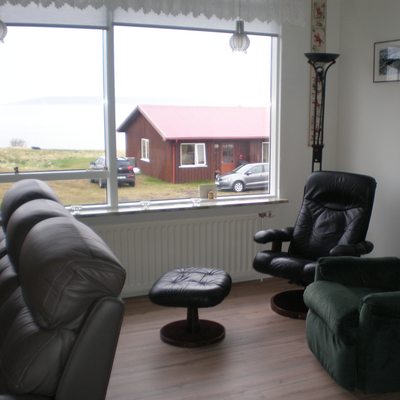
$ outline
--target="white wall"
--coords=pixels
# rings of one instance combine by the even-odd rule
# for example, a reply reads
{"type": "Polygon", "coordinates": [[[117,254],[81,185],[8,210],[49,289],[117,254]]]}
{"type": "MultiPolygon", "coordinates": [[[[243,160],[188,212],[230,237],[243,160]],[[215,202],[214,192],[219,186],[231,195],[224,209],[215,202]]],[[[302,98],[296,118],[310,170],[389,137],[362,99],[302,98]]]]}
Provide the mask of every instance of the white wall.
{"type": "Polygon", "coordinates": [[[375,244],[374,256],[400,255],[399,237],[400,227],[400,96],[400,82],[373,83],[373,52],[374,42],[400,39],[400,2],[396,0],[342,0],[340,22],[340,66],[338,124],[338,144],[337,149],[339,169],[368,174],[375,177],[378,182],[373,214],[368,236],[375,244]]]}

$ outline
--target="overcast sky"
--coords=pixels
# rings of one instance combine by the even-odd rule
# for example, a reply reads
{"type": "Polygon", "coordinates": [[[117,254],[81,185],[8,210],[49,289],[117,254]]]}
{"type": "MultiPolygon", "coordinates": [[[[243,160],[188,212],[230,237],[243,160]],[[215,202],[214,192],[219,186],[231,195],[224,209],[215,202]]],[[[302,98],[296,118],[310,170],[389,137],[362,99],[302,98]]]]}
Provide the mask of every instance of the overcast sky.
{"type": "MultiPolygon", "coordinates": [[[[102,32],[93,30],[9,27],[8,34],[0,48],[0,147],[10,146],[10,140],[14,138],[25,140],[27,146],[37,146],[45,148],[103,149],[102,52],[102,32]]],[[[116,27],[115,38],[115,51],[116,121],[117,127],[138,104],[269,106],[270,48],[270,39],[260,36],[250,36],[251,44],[246,54],[231,53],[228,34],[163,29],[116,27]]],[[[118,148],[124,148],[123,133],[117,133],[118,148]]]]}

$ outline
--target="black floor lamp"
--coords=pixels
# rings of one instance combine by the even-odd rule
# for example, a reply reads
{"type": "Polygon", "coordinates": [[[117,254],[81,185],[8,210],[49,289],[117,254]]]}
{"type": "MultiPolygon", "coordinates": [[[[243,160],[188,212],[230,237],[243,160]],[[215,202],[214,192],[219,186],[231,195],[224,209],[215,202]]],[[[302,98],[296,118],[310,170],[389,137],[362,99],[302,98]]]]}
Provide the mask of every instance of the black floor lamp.
{"type": "Polygon", "coordinates": [[[324,119],[325,99],[326,77],[328,69],[335,63],[339,54],[329,53],[305,53],[309,63],[313,68],[315,73],[313,85],[313,100],[312,129],[312,171],[316,170],[314,165],[319,164],[319,170],[322,170],[322,155],[324,144],[324,119]]]}

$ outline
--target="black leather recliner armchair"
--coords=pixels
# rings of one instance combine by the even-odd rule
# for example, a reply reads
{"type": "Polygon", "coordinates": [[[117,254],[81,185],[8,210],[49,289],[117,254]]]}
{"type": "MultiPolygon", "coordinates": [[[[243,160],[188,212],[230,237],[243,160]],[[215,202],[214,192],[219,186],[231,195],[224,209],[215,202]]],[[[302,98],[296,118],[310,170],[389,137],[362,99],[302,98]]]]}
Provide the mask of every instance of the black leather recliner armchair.
{"type": "MultiPolygon", "coordinates": [[[[371,252],[374,244],[365,240],[371,216],[377,182],[372,177],[352,173],[331,171],[319,171],[311,174],[305,185],[303,201],[295,225],[285,229],[269,229],[257,232],[254,237],[255,241],[262,244],[272,243],[271,249],[257,252],[253,262],[253,268],[259,272],[287,279],[291,282],[304,286],[313,283],[317,259],[326,256],[359,256],[371,252]],[[287,252],[282,250],[282,245],[285,241],[289,243],[287,252]]],[[[288,291],[273,297],[271,301],[272,308],[280,314],[297,318],[305,318],[306,309],[302,300],[302,291],[288,291]]]]}
{"type": "MultiPolygon", "coordinates": [[[[69,214],[61,204],[49,198],[41,199],[34,195],[32,201],[28,197],[6,217],[7,221],[5,230],[6,252],[0,259],[0,400],[44,400],[48,399],[65,400],[101,400],[105,398],[123,317],[124,305],[119,296],[125,280],[125,271],[109,248],[95,232],[69,214]]],[[[8,207],[6,202],[1,210],[8,207]]]]}

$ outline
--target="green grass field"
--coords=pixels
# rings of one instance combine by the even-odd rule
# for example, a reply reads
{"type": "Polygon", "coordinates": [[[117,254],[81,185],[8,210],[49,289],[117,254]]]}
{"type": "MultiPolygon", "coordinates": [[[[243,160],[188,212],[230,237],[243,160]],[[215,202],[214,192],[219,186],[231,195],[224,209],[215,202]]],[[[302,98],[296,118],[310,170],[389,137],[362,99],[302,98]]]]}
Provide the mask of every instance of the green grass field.
{"type": "MultiPolygon", "coordinates": [[[[87,169],[90,163],[102,154],[102,151],[78,150],[36,150],[25,148],[0,148],[0,172],[13,172],[17,166],[20,172],[76,169],[87,169]]],[[[172,184],[144,175],[136,175],[136,187],[120,187],[118,193],[120,202],[159,199],[187,198],[198,197],[198,187],[200,183],[212,183],[210,182],[194,182],[183,184],[172,184]]],[[[87,180],[62,180],[58,181],[48,181],[49,185],[55,190],[63,204],[67,205],[76,204],[96,204],[106,202],[106,190],[101,188],[96,184],[91,183],[87,180]]],[[[0,199],[4,193],[12,184],[0,184],[0,199]]]]}

